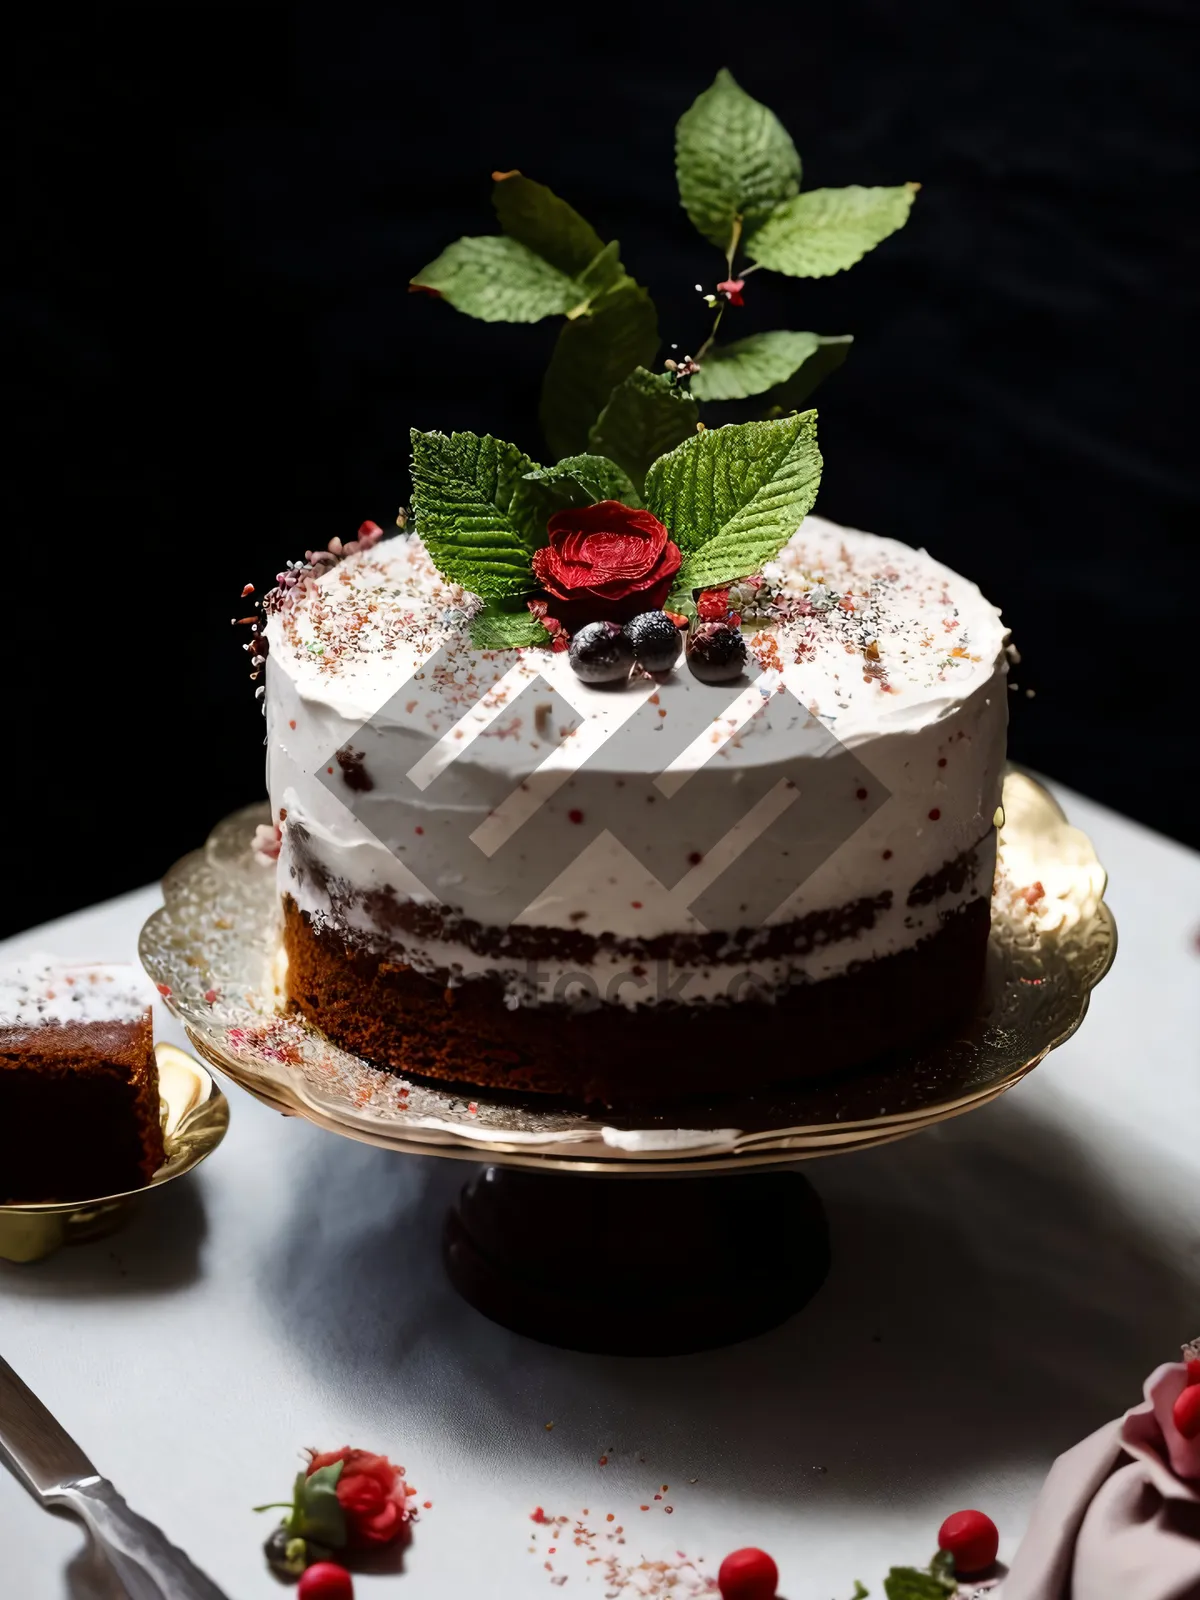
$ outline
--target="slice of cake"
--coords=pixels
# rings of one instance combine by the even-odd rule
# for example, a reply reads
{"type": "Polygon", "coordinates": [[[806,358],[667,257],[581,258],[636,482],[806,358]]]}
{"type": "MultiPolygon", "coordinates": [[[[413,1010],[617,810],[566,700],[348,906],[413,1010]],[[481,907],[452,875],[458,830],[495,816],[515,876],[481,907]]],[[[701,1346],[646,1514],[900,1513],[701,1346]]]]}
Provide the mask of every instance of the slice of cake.
{"type": "Polygon", "coordinates": [[[100,1198],[145,1186],[165,1158],[150,1007],[144,979],[131,967],[119,965],[69,965],[40,957],[0,971],[0,1203],[100,1198]]]}

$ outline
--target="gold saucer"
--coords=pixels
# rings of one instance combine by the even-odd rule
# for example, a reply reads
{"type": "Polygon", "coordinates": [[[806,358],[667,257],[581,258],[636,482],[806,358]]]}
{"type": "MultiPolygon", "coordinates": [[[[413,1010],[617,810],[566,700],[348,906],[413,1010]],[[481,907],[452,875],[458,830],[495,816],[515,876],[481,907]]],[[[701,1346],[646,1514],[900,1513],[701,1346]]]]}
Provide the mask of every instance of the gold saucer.
{"type": "Polygon", "coordinates": [[[228,1101],[207,1070],[185,1052],[168,1043],[155,1045],[166,1159],[147,1185],[139,1189],[93,1199],[0,1205],[0,1259],[22,1263],[39,1260],[66,1244],[81,1243],[109,1234],[119,1226],[142,1195],[189,1171],[220,1145],[229,1124],[228,1101]]]}
{"type": "Polygon", "coordinates": [[[1005,780],[986,984],[977,1012],[948,1037],[845,1074],[770,1091],[603,1121],[554,1102],[533,1104],[388,1073],[338,1047],[285,1005],[274,870],[256,861],[252,845],[256,824],[268,820],[267,806],[248,808],[217,825],[205,848],[176,863],[163,882],[165,905],[146,922],[140,941],[141,960],[204,1059],[272,1108],[357,1140],[386,1148],[531,1169],[626,1176],[736,1171],[864,1149],[900,1138],[984,1105],[1013,1086],[1077,1029],[1116,952],[1116,926],[1104,901],[1105,873],[1088,838],[1070,824],[1049,791],[1025,774],[1010,770],[1005,780]]]}

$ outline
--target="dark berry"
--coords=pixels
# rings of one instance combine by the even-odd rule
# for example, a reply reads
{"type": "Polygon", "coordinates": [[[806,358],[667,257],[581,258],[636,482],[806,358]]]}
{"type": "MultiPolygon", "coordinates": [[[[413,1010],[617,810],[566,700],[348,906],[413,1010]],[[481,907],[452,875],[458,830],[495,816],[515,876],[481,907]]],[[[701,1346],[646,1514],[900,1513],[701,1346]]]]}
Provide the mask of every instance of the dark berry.
{"type": "Polygon", "coordinates": [[[650,673],[669,672],[677,662],[681,647],[680,629],[661,611],[648,611],[635,617],[625,625],[624,632],[632,644],[637,664],[650,673]]]}
{"type": "Polygon", "coordinates": [[[954,1561],[955,1572],[962,1576],[983,1571],[995,1562],[999,1544],[999,1535],[995,1524],[986,1514],[974,1509],[958,1512],[947,1518],[942,1525],[938,1537],[939,1550],[948,1552],[954,1561]]]}
{"type": "Polygon", "coordinates": [[[286,1579],[294,1579],[300,1576],[309,1564],[327,1559],[330,1552],[321,1546],[289,1531],[286,1526],[281,1525],[265,1540],[264,1551],[268,1564],[276,1576],[286,1579]]]}
{"type": "Polygon", "coordinates": [[[600,684],[627,680],[634,661],[634,647],[618,624],[602,621],[588,624],[579,630],[570,642],[569,657],[573,670],[584,682],[600,684]]]}
{"type": "Polygon", "coordinates": [[[721,623],[710,623],[697,628],[689,638],[687,648],[688,664],[693,674],[702,682],[714,684],[730,682],[742,676],[747,658],[747,649],[744,637],[738,630],[721,623]]]}
{"type": "Polygon", "coordinates": [[[765,1552],[753,1546],[734,1551],[723,1560],[718,1575],[718,1587],[722,1600],[775,1600],[778,1582],[778,1571],[775,1561],[765,1552]]]}

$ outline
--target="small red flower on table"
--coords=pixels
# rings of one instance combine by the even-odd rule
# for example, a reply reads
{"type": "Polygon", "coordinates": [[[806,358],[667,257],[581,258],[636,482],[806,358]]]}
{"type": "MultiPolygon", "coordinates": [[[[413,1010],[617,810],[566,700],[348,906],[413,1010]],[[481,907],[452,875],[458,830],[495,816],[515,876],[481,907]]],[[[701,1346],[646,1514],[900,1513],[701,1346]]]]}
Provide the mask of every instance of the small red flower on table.
{"type": "Polygon", "coordinates": [[[403,1470],[392,1465],[388,1458],[365,1450],[344,1447],[339,1450],[313,1454],[307,1471],[308,1475],[341,1462],[343,1469],[337,1481],[335,1493],[345,1515],[348,1548],[361,1550],[388,1544],[409,1535],[409,1513],[403,1470]]]}

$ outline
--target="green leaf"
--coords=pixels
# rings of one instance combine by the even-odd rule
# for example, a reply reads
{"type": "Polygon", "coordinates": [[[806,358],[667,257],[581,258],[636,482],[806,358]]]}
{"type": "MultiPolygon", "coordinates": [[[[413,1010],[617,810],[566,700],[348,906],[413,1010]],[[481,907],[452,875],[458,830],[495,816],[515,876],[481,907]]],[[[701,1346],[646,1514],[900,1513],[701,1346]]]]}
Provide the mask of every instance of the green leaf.
{"type": "Polygon", "coordinates": [[[616,240],[602,248],[599,253],[581,272],[578,280],[584,296],[584,303],[574,310],[578,315],[599,296],[618,285],[625,276],[623,265],[619,258],[620,245],[616,240]]]}
{"type": "Polygon", "coordinates": [[[472,620],[470,631],[471,642],[476,648],[484,650],[500,650],[508,648],[549,645],[550,636],[540,620],[528,611],[507,611],[494,604],[487,604],[472,620]]]}
{"type": "Polygon", "coordinates": [[[906,1567],[892,1567],[884,1581],[884,1590],[887,1600],[946,1600],[946,1596],[954,1593],[957,1586],[952,1578],[949,1582],[929,1571],[906,1567]]]}
{"type": "Polygon", "coordinates": [[[691,621],[697,620],[698,612],[697,606],[690,589],[681,589],[672,593],[664,606],[664,610],[684,615],[691,621]]]}
{"type": "Polygon", "coordinates": [[[692,590],[724,583],[758,572],[793,535],[816,498],[822,464],[816,438],[816,413],[812,411],[782,420],[731,425],[702,432],[654,464],[646,478],[647,507],[670,529],[685,558],[676,582],[679,589],[692,590]]]}
{"type": "Polygon", "coordinates": [[[413,508],[417,530],[436,567],[449,579],[486,598],[525,593],[536,587],[530,563],[530,548],[514,516],[513,501],[524,474],[537,465],[515,446],[486,435],[426,433],[412,429],[413,508]]]}
{"type": "Polygon", "coordinates": [[[546,187],[516,172],[497,176],[492,198],[504,235],[460,238],[411,280],[413,286],[436,293],[463,312],[486,321],[532,322],[557,314],[579,314],[595,298],[618,283],[623,274],[617,242],[606,245],[582,217],[546,187]]]}
{"type": "Polygon", "coordinates": [[[700,415],[694,398],[667,374],[655,374],[639,366],[613,390],[611,397],[589,432],[589,446],[623,465],[640,491],[651,463],[695,433],[700,415]]]}
{"type": "Polygon", "coordinates": [[[850,1600],[868,1600],[870,1590],[859,1580],[855,1580],[855,1588],[850,1600]]]}
{"type": "Polygon", "coordinates": [[[627,505],[640,506],[641,501],[628,476],[613,462],[597,455],[588,454],[566,458],[553,467],[537,469],[525,475],[514,496],[513,514],[531,551],[540,548],[547,543],[547,523],[556,512],[571,507],[591,505],[606,499],[618,500],[627,505]]]}
{"type": "Polygon", "coordinates": [[[852,335],[838,336],[816,336],[816,349],[788,379],[757,396],[741,400],[707,401],[721,407],[716,421],[724,423],[776,418],[799,409],[823,380],[844,362],[853,342],[852,335]]]}
{"type": "Polygon", "coordinates": [[[503,232],[529,249],[569,278],[578,278],[605,248],[604,242],[586,220],[547,187],[515,171],[494,175],[493,204],[503,232]]]}
{"type": "Polygon", "coordinates": [[[725,346],[715,346],[704,356],[700,371],[692,377],[692,391],[699,400],[716,401],[739,399],[762,393],[790,378],[817,350],[820,338],[812,333],[776,331],[756,334],[725,346]]]}
{"type": "Polygon", "coordinates": [[[798,409],[825,378],[843,364],[853,342],[853,335],[837,336],[818,336],[817,348],[791,378],[765,395],[764,400],[768,415],[787,412],[798,409]]]}
{"type": "Polygon", "coordinates": [[[908,184],[895,187],[850,187],[807,191],[786,202],[763,224],[746,246],[747,253],[763,267],[796,277],[824,277],[848,268],[905,224],[919,185],[908,184]]]}
{"type": "Polygon", "coordinates": [[[296,1486],[296,1526],[290,1530],[309,1540],[313,1540],[336,1549],[346,1544],[347,1533],[344,1513],[336,1494],[336,1486],[344,1465],[340,1461],[307,1475],[300,1473],[296,1486]]]}
{"type": "Polygon", "coordinates": [[[525,475],[525,481],[542,486],[554,493],[559,508],[589,505],[605,500],[616,500],[628,505],[637,505],[636,491],[626,472],[613,461],[601,455],[588,453],[562,459],[554,466],[537,469],[525,475]]]}
{"type": "Polygon", "coordinates": [[[525,323],[570,311],[586,297],[581,285],[513,238],[497,235],[459,239],[411,280],[413,287],[434,291],[457,309],[483,321],[525,323]]]}
{"type": "Polygon", "coordinates": [[[797,195],[802,164],[790,137],[773,113],[742,90],[728,71],[722,68],[711,87],[702,93],[679,121],[676,132],[676,170],[681,201],[695,227],[728,255],[736,244],[739,221],[744,236],[752,235],[780,203],[797,195]]]}
{"type": "Polygon", "coordinates": [[[590,430],[615,389],[636,367],[652,365],[658,346],[657,314],[647,291],[626,275],[598,298],[587,312],[572,319],[562,328],[543,383],[540,416],[546,438],[555,459],[586,452],[590,430]]]}

